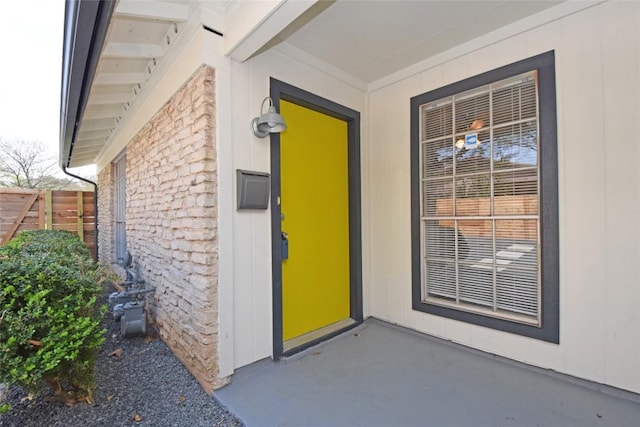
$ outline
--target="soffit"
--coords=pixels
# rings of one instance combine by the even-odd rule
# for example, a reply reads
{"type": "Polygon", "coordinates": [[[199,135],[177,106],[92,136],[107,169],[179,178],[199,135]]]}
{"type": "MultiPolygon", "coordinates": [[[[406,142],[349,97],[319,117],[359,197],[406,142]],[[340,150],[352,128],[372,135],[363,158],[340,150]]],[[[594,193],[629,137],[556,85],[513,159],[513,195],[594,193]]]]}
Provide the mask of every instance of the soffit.
{"type": "Polygon", "coordinates": [[[111,20],[107,36],[90,89],[90,93],[75,140],[70,166],[74,167],[92,164],[155,69],[175,41],[194,10],[194,5],[185,0],[158,1],[154,0],[120,0],[116,6],[111,20]]]}
{"type": "MultiPolygon", "coordinates": [[[[229,22],[242,24],[248,17],[256,21],[236,34],[236,43],[241,46],[245,38],[249,38],[256,29],[267,22],[277,29],[278,24],[285,27],[296,15],[287,20],[292,10],[305,9],[298,4],[312,4],[314,0],[118,0],[109,24],[108,30],[90,86],[83,89],[89,91],[86,105],[80,107],[82,116],[71,144],[69,166],[75,167],[93,164],[112,137],[136,108],[135,102],[156,69],[174,48],[181,49],[179,39],[182,33],[189,33],[201,25],[215,32],[225,33],[225,28],[229,22]],[[236,20],[228,21],[235,16],[236,20]]],[[[269,32],[263,29],[259,34],[266,38],[269,32]]],[[[243,46],[247,50],[255,43],[253,39],[248,48],[243,46]]],[[[260,47],[269,40],[264,40],[260,47]]]]}
{"type": "Polygon", "coordinates": [[[367,83],[372,82],[487,33],[561,3],[561,1],[524,1],[518,0],[482,1],[357,1],[338,0],[332,3],[322,3],[301,17],[279,36],[276,41],[284,41],[305,52],[367,83]]]}
{"type": "Polygon", "coordinates": [[[180,36],[194,16],[204,13],[216,23],[213,27],[220,27],[224,20],[217,17],[226,17],[238,7],[238,0],[119,0],[116,6],[110,22],[108,32],[90,89],[89,96],[75,139],[69,167],[74,167],[93,164],[103,148],[125,117],[131,106],[151,76],[180,36]]]}

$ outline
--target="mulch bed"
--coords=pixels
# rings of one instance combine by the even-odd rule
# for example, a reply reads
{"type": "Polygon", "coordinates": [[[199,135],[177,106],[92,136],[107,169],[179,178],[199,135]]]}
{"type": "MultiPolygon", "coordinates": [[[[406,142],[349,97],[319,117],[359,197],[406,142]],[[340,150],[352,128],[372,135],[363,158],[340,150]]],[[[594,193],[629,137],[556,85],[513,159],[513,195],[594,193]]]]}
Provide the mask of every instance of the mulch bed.
{"type": "Polygon", "coordinates": [[[0,426],[131,426],[138,425],[161,426],[243,426],[242,422],[223,408],[213,397],[206,394],[198,382],[175,357],[162,340],[153,332],[144,337],[120,339],[119,328],[109,312],[105,315],[104,326],[107,330],[106,340],[97,356],[96,367],[97,388],[93,392],[94,404],[80,403],[68,406],[61,402],[51,400],[52,393],[44,392],[30,400],[24,390],[14,386],[10,387],[6,401],[14,407],[7,413],[0,416],[0,426]]]}

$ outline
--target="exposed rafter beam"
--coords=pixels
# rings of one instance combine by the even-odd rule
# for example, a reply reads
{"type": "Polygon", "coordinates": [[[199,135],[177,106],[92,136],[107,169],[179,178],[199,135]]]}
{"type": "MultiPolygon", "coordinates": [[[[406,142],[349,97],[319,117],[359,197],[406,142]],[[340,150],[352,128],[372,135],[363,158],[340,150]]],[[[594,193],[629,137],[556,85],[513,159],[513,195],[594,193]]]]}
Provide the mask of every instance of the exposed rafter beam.
{"type": "Polygon", "coordinates": [[[79,140],[83,140],[96,139],[103,138],[103,139],[109,135],[108,130],[109,129],[95,130],[85,130],[83,129],[78,133],[77,138],[79,140]]]}
{"type": "Polygon", "coordinates": [[[93,160],[86,158],[88,159],[80,159],[79,161],[74,159],[73,159],[71,164],[70,162],[69,168],[73,168],[85,166],[93,164],[93,160]]]}
{"type": "Polygon", "coordinates": [[[96,157],[99,150],[95,150],[90,152],[89,151],[85,152],[76,152],[76,150],[74,147],[73,159],[82,161],[84,160],[88,160],[92,162],[95,158],[96,157]]]}
{"type": "Polygon", "coordinates": [[[85,120],[94,119],[101,119],[114,118],[114,119],[122,114],[122,107],[120,106],[110,108],[98,108],[94,109],[90,107],[85,110],[84,118],[85,120]]]}
{"type": "Polygon", "coordinates": [[[84,154],[90,152],[100,151],[106,142],[103,137],[99,142],[94,142],[90,144],[85,141],[76,141],[81,144],[76,146],[73,151],[74,154],[84,154]]]}
{"type": "Polygon", "coordinates": [[[164,54],[161,46],[155,44],[133,43],[126,43],[112,42],[107,44],[103,51],[102,56],[104,58],[145,58],[149,59],[162,57],[164,54]]]}
{"type": "Polygon", "coordinates": [[[106,119],[83,120],[82,125],[80,129],[81,132],[94,131],[98,131],[100,130],[105,131],[109,131],[114,126],[115,122],[115,118],[108,118],[106,119]]]}
{"type": "Polygon", "coordinates": [[[187,22],[189,13],[188,5],[161,2],[157,1],[127,1],[121,0],[115,10],[114,15],[120,17],[128,17],[173,22],[187,22]]]}
{"type": "Polygon", "coordinates": [[[69,166],[71,168],[84,166],[88,165],[93,164],[96,157],[97,156],[91,155],[88,155],[84,156],[77,156],[79,157],[74,156],[69,166]]]}
{"type": "Polygon", "coordinates": [[[93,105],[122,104],[133,100],[133,95],[130,93],[111,93],[109,94],[95,94],[91,96],[89,103],[93,105]]]}
{"type": "Polygon", "coordinates": [[[319,0],[264,0],[256,2],[241,2],[227,20],[223,39],[226,53],[239,63],[247,60],[319,0]]]}
{"type": "Polygon", "coordinates": [[[80,145],[76,148],[83,149],[87,149],[91,148],[100,147],[106,142],[105,137],[100,137],[102,138],[82,139],[78,139],[76,143],[80,145]]]}
{"type": "Polygon", "coordinates": [[[74,154],[73,156],[75,160],[77,158],[81,159],[85,159],[90,160],[92,163],[99,151],[99,150],[84,151],[74,148],[74,154]]]}
{"type": "Polygon", "coordinates": [[[145,81],[145,76],[143,72],[137,73],[133,72],[131,73],[101,73],[97,75],[94,81],[94,84],[99,85],[119,85],[134,84],[141,83],[145,81]]]}
{"type": "Polygon", "coordinates": [[[102,141],[104,142],[100,145],[86,146],[81,143],[76,142],[73,153],[74,157],[79,156],[90,156],[94,159],[97,155],[102,149],[107,142],[102,141]]]}

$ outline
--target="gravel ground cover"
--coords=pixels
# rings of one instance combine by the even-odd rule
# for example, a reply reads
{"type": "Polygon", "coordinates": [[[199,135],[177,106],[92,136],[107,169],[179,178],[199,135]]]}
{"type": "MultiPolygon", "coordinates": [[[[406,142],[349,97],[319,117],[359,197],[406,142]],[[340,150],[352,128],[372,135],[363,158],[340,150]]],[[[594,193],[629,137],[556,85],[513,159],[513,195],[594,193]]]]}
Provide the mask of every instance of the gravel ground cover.
{"type": "Polygon", "coordinates": [[[119,339],[119,326],[114,323],[111,314],[107,312],[103,326],[108,330],[106,340],[97,356],[96,367],[97,387],[93,394],[94,402],[92,406],[82,402],[69,407],[60,402],[50,401],[51,393],[45,392],[30,401],[24,391],[16,387],[9,387],[7,400],[14,408],[0,417],[0,426],[18,426],[22,427],[37,426],[173,426],[243,426],[242,422],[219,405],[213,397],[206,394],[196,380],[176,358],[164,343],[153,332],[145,337],[119,339]]]}

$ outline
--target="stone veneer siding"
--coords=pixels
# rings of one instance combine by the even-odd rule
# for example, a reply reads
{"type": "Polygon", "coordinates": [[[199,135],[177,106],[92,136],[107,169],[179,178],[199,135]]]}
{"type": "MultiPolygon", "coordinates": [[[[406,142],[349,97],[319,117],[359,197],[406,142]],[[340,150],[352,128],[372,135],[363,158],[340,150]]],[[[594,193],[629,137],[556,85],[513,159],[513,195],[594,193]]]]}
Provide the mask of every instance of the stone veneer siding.
{"type": "MultiPolygon", "coordinates": [[[[160,336],[209,393],[227,383],[228,378],[220,378],[218,366],[218,247],[216,138],[215,70],[202,66],[191,78],[138,133],[127,145],[126,171],[127,179],[126,222],[127,244],[142,277],[148,284],[155,287],[155,294],[147,299],[160,336]]],[[[113,263],[113,235],[107,236],[105,232],[101,237],[101,243],[108,239],[109,250],[101,247],[101,259],[113,263]]],[[[105,171],[99,178],[99,185],[103,182],[113,188],[113,172],[105,171]]],[[[114,204],[107,189],[103,187],[100,197],[104,204],[114,204]]]]}

